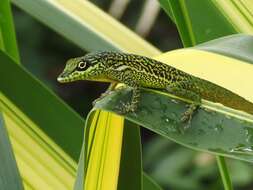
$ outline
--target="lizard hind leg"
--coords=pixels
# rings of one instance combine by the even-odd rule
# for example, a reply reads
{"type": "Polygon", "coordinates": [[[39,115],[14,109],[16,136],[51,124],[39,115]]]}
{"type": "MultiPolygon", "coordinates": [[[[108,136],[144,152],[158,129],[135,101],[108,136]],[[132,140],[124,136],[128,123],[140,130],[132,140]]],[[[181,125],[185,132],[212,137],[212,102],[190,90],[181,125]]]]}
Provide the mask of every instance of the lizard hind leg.
{"type": "Polygon", "coordinates": [[[193,101],[189,106],[187,110],[183,113],[180,119],[181,122],[186,122],[187,120],[189,124],[190,123],[193,115],[194,113],[200,105],[201,103],[201,96],[196,93],[189,90],[187,90],[179,86],[168,85],[166,89],[168,92],[180,97],[188,99],[193,101]]]}

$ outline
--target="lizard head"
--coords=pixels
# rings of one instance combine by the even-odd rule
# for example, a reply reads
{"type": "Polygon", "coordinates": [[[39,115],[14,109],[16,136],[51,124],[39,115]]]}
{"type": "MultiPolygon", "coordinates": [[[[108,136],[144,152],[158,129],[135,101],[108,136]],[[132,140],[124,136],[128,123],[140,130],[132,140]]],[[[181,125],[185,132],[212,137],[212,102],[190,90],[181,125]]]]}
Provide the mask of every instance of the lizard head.
{"type": "Polygon", "coordinates": [[[103,69],[103,64],[102,58],[103,58],[100,54],[96,53],[90,53],[82,57],[72,58],[68,60],[64,69],[62,73],[58,76],[57,80],[61,83],[65,83],[80,80],[96,80],[96,77],[99,77],[99,75],[103,69]]]}
{"type": "Polygon", "coordinates": [[[58,82],[64,83],[73,81],[77,80],[81,80],[82,77],[89,66],[89,63],[86,61],[85,61],[84,57],[76,57],[78,58],[73,58],[69,59],[66,63],[66,65],[62,73],[57,77],[58,82]]]}

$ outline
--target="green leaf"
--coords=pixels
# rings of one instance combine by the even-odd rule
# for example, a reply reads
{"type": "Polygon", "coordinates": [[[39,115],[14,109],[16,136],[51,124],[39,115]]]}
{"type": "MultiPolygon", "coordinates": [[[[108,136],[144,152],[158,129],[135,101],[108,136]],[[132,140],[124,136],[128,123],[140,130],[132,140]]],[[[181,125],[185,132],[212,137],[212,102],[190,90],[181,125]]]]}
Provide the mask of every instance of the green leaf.
{"type": "MultiPolygon", "coordinates": [[[[51,92],[41,83],[37,80],[27,71],[23,68],[18,65],[12,60],[0,51],[0,61],[1,65],[0,74],[0,81],[8,81],[8,83],[0,83],[1,93],[11,102],[16,106],[29,118],[31,118],[34,123],[35,124],[50,137],[59,145],[70,155],[77,160],[80,150],[81,144],[82,134],[84,123],[83,119],[78,115],[62,101],[58,98],[51,92]],[[9,76],[9,72],[15,73],[15,77],[9,76]],[[55,133],[55,130],[61,130],[61,133],[55,133]],[[17,78],[22,84],[22,85],[17,84],[17,78]],[[71,139],[70,141],[66,141],[66,139],[71,139]],[[65,118],[64,120],[61,118],[65,118]]],[[[7,104],[7,102],[2,102],[4,112],[6,110],[11,112],[15,115],[20,115],[12,106],[7,104]]]]}
{"type": "Polygon", "coordinates": [[[14,155],[12,151],[12,149],[8,136],[6,129],[5,129],[3,117],[1,116],[2,114],[0,116],[0,153],[1,151],[0,158],[0,168],[1,166],[0,175],[0,189],[9,189],[22,190],[23,188],[21,178],[18,171],[14,155]]]}
{"type": "Polygon", "coordinates": [[[160,3],[162,8],[163,8],[163,9],[169,16],[174,23],[175,23],[175,19],[172,8],[171,2],[167,0],[159,0],[160,3]]]}
{"type": "Polygon", "coordinates": [[[147,174],[143,173],[143,190],[162,190],[162,188],[150,178],[147,174]]]}
{"type": "MultiPolygon", "coordinates": [[[[171,9],[175,12],[175,16],[173,18],[177,26],[182,39],[185,46],[190,46],[213,39],[221,36],[225,36],[226,34],[243,33],[253,34],[253,27],[252,23],[253,17],[251,13],[253,10],[253,3],[250,1],[216,1],[218,0],[210,1],[195,1],[197,0],[189,1],[181,0],[177,2],[173,0],[161,0],[162,7],[164,8],[167,13],[171,11],[171,9]]],[[[213,51],[220,54],[224,53],[233,57],[240,57],[240,54],[235,55],[231,54],[222,47],[218,52],[216,47],[207,46],[209,50],[213,51]]],[[[224,181],[224,189],[231,189],[229,185],[230,181],[224,181]]],[[[244,47],[249,57],[248,50],[244,47]]],[[[219,171],[223,174],[225,172],[222,170],[219,171]]],[[[236,44],[241,43],[235,40],[236,44]]],[[[225,167],[225,162],[221,162],[219,163],[224,163],[224,169],[225,167]]],[[[223,43],[218,44],[222,46],[223,43]]],[[[243,54],[245,52],[239,51],[243,54]]],[[[219,156],[217,160],[219,162],[219,156]]]]}
{"type": "MultiPolygon", "coordinates": [[[[253,18],[251,13],[253,9],[253,4],[249,1],[215,1],[202,1],[201,2],[191,1],[190,3],[195,6],[189,6],[189,1],[183,1],[179,2],[184,8],[184,10],[180,9],[174,11],[178,12],[182,11],[183,14],[188,15],[184,18],[192,17],[192,12],[197,13],[201,12],[202,13],[200,17],[193,17],[188,24],[188,28],[185,28],[186,35],[181,35],[185,45],[189,40],[187,41],[188,37],[187,32],[191,34],[192,39],[196,36],[195,41],[190,42],[190,45],[199,44],[197,43],[204,42],[197,36],[203,36],[203,40],[206,41],[211,37],[206,33],[214,30],[213,35],[214,37],[210,39],[212,39],[220,36],[220,34],[228,32],[230,35],[236,32],[240,33],[244,33],[253,34],[252,20],[253,18]],[[202,29],[203,24],[200,20],[204,20],[208,26],[215,24],[215,27],[207,27],[202,29]],[[206,10],[210,10],[210,6],[213,9],[211,13],[207,11],[207,14],[203,13],[203,9],[206,13],[206,10]],[[191,24],[195,22],[196,23],[200,22],[198,25],[191,24]]],[[[233,55],[234,51],[232,54],[224,48],[218,48],[218,50],[215,42],[213,47],[210,43],[208,47],[200,47],[200,49],[203,49],[218,53],[227,55],[233,57],[238,57],[242,60],[246,58],[246,62],[253,63],[246,57],[250,55],[249,53],[250,49],[243,48],[244,51],[239,48],[242,55],[248,55],[246,56],[242,56],[238,53],[233,55]]],[[[163,7],[168,10],[172,9],[170,4],[168,2],[167,5],[163,2],[163,7]]],[[[235,43],[231,44],[231,48],[236,44],[241,44],[240,40],[234,39],[229,42],[235,41],[235,43]]],[[[230,183],[228,179],[228,181],[224,181],[225,188],[230,189],[230,187],[226,184],[230,183]]],[[[184,30],[184,27],[177,27],[179,31],[184,30]]],[[[178,26],[179,26],[178,21],[180,20],[180,16],[179,18],[175,19],[178,26]]],[[[230,49],[227,43],[226,45],[228,50],[230,49]]],[[[219,171],[223,174],[225,172],[222,170],[219,171]]],[[[218,46],[222,46],[222,41],[218,46]]],[[[243,44],[247,46],[245,40],[243,44]]],[[[176,1],[170,0],[169,2],[174,2],[176,1]]]]}
{"type": "Polygon", "coordinates": [[[82,152],[84,153],[82,162],[81,164],[79,160],[79,166],[83,166],[80,170],[80,167],[77,169],[84,174],[78,176],[81,178],[77,178],[77,184],[80,186],[75,186],[75,190],[88,189],[115,189],[117,186],[117,181],[119,169],[120,153],[121,148],[122,144],[123,128],[123,123],[124,121],[122,117],[102,111],[96,111],[89,114],[85,130],[84,144],[82,152]]]}
{"type": "Polygon", "coordinates": [[[82,190],[84,186],[85,182],[84,183],[85,179],[84,177],[85,175],[85,144],[86,146],[85,141],[83,141],[83,145],[81,151],[79,160],[78,164],[77,173],[75,181],[74,188],[72,189],[77,190],[82,190]]]}
{"type": "Polygon", "coordinates": [[[142,162],[141,145],[140,130],[132,123],[126,120],[124,124],[123,142],[122,147],[121,153],[120,170],[117,189],[123,190],[134,189],[146,189],[142,187],[142,180],[143,176],[145,178],[142,173],[142,162]]]}
{"type": "Polygon", "coordinates": [[[253,9],[253,5],[252,1],[248,0],[238,1],[223,1],[215,0],[211,2],[213,3],[213,5],[220,11],[230,24],[231,25],[236,29],[237,33],[253,34],[253,17],[252,13],[253,9]]]}
{"type": "Polygon", "coordinates": [[[205,42],[219,37],[237,33],[236,29],[235,29],[227,19],[214,4],[213,1],[205,1],[193,0],[189,1],[185,0],[160,0],[160,3],[163,9],[167,11],[165,13],[172,12],[169,16],[174,14],[173,19],[176,24],[182,40],[185,47],[193,46],[199,43],[205,42]]]}
{"type": "MultiPolygon", "coordinates": [[[[202,107],[197,112],[194,116],[189,126],[185,123],[181,123],[180,120],[181,115],[186,109],[186,103],[172,96],[156,91],[148,89],[143,89],[139,108],[135,114],[128,114],[124,117],[129,120],[155,132],[185,146],[198,150],[205,151],[213,153],[247,161],[252,162],[253,151],[252,147],[253,139],[253,133],[252,129],[253,125],[253,120],[251,115],[241,113],[235,110],[232,110],[223,106],[209,102],[204,102],[202,107]],[[184,132],[182,132],[183,127],[188,127],[184,132]]],[[[131,90],[127,89],[123,89],[113,93],[96,104],[96,108],[119,113],[119,109],[120,101],[127,102],[131,94],[131,90]]],[[[186,64],[181,65],[182,67],[190,65],[196,59],[189,58],[191,53],[194,58],[194,51],[190,51],[186,50],[180,50],[181,55],[189,54],[189,56],[179,57],[178,51],[174,51],[164,56],[164,61],[167,57],[168,62],[173,65],[173,61],[176,59],[185,60],[186,64]],[[175,59],[170,59],[168,58],[173,57],[175,56],[175,59]]],[[[245,72],[240,78],[236,78],[242,84],[245,79],[243,77],[249,78],[252,77],[253,67],[245,62],[238,62],[239,59],[230,58],[230,70],[240,67],[243,72],[245,66],[248,73],[245,72]]],[[[209,58],[205,52],[200,52],[198,59],[200,63],[202,60],[208,63],[210,57],[215,57],[217,62],[218,63],[211,63],[219,65],[227,59],[227,57],[212,53],[211,52],[209,58]],[[222,60],[218,61],[218,56],[222,60]]],[[[239,94],[249,97],[253,93],[247,88],[243,89],[242,85],[236,86],[234,82],[235,78],[233,78],[229,81],[233,86],[232,87],[239,92],[239,94]]],[[[208,76],[210,72],[207,68],[208,64],[206,64],[203,70],[197,70],[208,76]]],[[[225,79],[222,74],[219,79],[225,79]]],[[[223,81],[224,86],[227,83],[223,81]]],[[[214,72],[219,73],[216,69],[214,72]]],[[[237,50],[236,46],[233,50],[237,50]]],[[[232,38],[236,36],[231,36],[232,38]]]]}
{"type": "MultiPolygon", "coordinates": [[[[0,108],[1,113],[0,114],[0,151],[1,152],[0,156],[0,160],[2,165],[0,175],[1,176],[0,183],[0,189],[23,189],[22,181],[19,173],[17,168],[16,161],[13,154],[11,145],[9,141],[8,135],[4,125],[3,113],[0,108]]],[[[3,0],[0,5],[0,49],[4,51],[8,54],[14,59],[18,62],[19,60],[19,56],[17,48],[14,29],[9,1],[7,0],[3,0]]]]}
{"type": "Polygon", "coordinates": [[[56,188],[60,188],[64,187],[69,188],[73,185],[76,166],[72,158],[77,160],[80,149],[84,123],[82,119],[43,85],[29,74],[26,70],[16,63],[0,50],[0,81],[9,81],[0,83],[0,108],[4,113],[8,131],[11,136],[14,151],[17,156],[17,160],[20,171],[25,183],[35,187],[39,186],[44,189],[49,187],[47,183],[50,182],[51,187],[56,188]],[[42,177],[37,176],[37,181],[30,179],[36,174],[30,171],[36,171],[36,167],[40,165],[40,169],[46,170],[47,167],[47,173],[43,173],[42,177]],[[60,179],[56,177],[59,171],[63,177],[60,179]],[[15,73],[15,78],[8,73],[15,73]],[[60,129],[61,133],[54,133],[60,129]],[[21,83],[17,83],[17,79],[21,83]],[[33,164],[29,163],[33,160],[33,164]],[[69,154],[68,156],[65,152],[69,154]],[[43,178],[41,182],[41,177],[43,178]]]}
{"type": "MultiPolygon", "coordinates": [[[[141,189],[141,182],[143,178],[143,189],[149,188],[154,189],[161,189],[157,184],[150,179],[147,175],[142,173],[142,166],[141,162],[140,142],[140,140],[138,144],[139,134],[139,128],[127,122],[124,126],[122,154],[121,155],[120,168],[118,184],[118,189],[129,188],[131,185],[135,189],[141,189]]],[[[79,162],[78,170],[78,174],[75,186],[75,190],[81,190],[85,186],[85,182],[88,164],[98,164],[95,162],[90,162],[90,153],[97,145],[96,141],[100,141],[95,137],[96,133],[100,133],[99,128],[101,124],[101,118],[99,118],[96,111],[92,111],[89,115],[86,126],[85,140],[83,145],[82,152],[79,162]],[[83,158],[87,158],[86,160],[83,158]]],[[[114,131],[110,130],[111,135],[115,140],[115,135],[119,135],[114,131]]],[[[106,129],[110,128],[110,124],[108,122],[107,125],[102,125],[102,127],[106,129]]],[[[121,127],[114,120],[113,125],[119,127],[121,127]]],[[[93,182],[99,182],[96,178],[93,182]]],[[[108,150],[111,147],[104,147],[108,150]]],[[[110,167],[112,167],[114,163],[112,162],[110,167]]],[[[103,173],[100,168],[99,172],[103,173]]],[[[105,136],[101,136],[101,138],[105,138],[105,136]]],[[[97,154],[94,151],[93,154],[97,154]]],[[[115,156],[113,153],[111,156],[115,156]]],[[[108,118],[111,120],[113,118],[108,118]]]]}
{"type": "Polygon", "coordinates": [[[138,54],[147,55],[157,55],[160,51],[149,43],[139,37],[133,32],[123,25],[88,1],[78,0],[73,1],[65,0],[58,1],[56,0],[47,1],[41,0],[12,0],[15,5],[16,5],[30,14],[40,21],[44,23],[51,28],[79,46],[80,47],[89,51],[106,50],[118,50],[130,52],[134,52],[138,54]]]}
{"type": "Polygon", "coordinates": [[[0,46],[2,50],[3,50],[17,62],[19,62],[19,55],[16,40],[15,32],[13,22],[10,5],[9,0],[2,0],[0,6],[0,46]]]}
{"type": "MultiPolygon", "coordinates": [[[[140,148],[140,140],[138,144],[137,141],[139,139],[139,128],[127,121],[124,127],[122,150],[120,165],[120,169],[118,182],[118,189],[122,189],[132,187],[135,189],[142,189],[142,182],[143,184],[143,189],[148,189],[146,188],[157,190],[162,189],[146,174],[142,173],[142,169],[140,148]]],[[[89,158],[92,151],[97,145],[96,141],[100,140],[96,137],[96,133],[102,132],[99,130],[100,122],[104,122],[103,121],[95,110],[90,113],[89,119],[86,125],[87,126],[84,144],[82,151],[81,157],[79,161],[78,174],[75,186],[75,190],[81,190],[85,185],[85,181],[87,173],[87,168],[89,165],[89,162],[91,162],[90,164],[96,164],[96,162],[92,162],[90,160],[89,158]],[[83,158],[87,158],[86,160],[83,158]]],[[[112,134],[107,134],[112,137],[118,134],[114,131],[110,130],[112,134]]],[[[102,127],[107,129],[109,126],[109,122],[106,126],[102,124],[102,127]]],[[[117,122],[113,122],[114,126],[120,127],[117,122]]],[[[103,174],[102,168],[98,171],[103,174]]],[[[95,179],[94,180],[95,183],[100,182],[95,179]]],[[[106,138],[102,134],[101,138],[106,138]]],[[[111,147],[106,147],[107,151],[111,147]]],[[[110,157],[115,156],[113,153],[110,157]]],[[[96,154],[94,150],[92,154],[96,154]]],[[[108,138],[108,141],[113,138],[108,138]]],[[[98,114],[104,114],[103,112],[98,114]]]]}
{"type": "MultiPolygon", "coordinates": [[[[222,113],[216,112],[212,110],[199,109],[197,114],[195,114],[190,127],[182,134],[179,129],[185,127],[185,124],[180,123],[180,117],[186,107],[186,104],[176,99],[172,99],[165,95],[161,95],[156,92],[152,92],[148,90],[142,90],[142,99],[140,103],[139,109],[136,113],[137,116],[130,114],[126,115],[126,118],[133,122],[138,124],[163,136],[173,140],[185,146],[198,150],[206,151],[243,160],[252,161],[252,155],[251,140],[253,123],[242,119],[226,116],[222,113]],[[149,103],[147,107],[147,102],[149,103]]],[[[120,105],[121,100],[127,101],[131,93],[131,92],[126,89],[114,93],[100,101],[96,106],[99,109],[103,109],[117,113],[120,111],[114,108],[120,105]]]]}
{"type": "MultiPolygon", "coordinates": [[[[111,130],[115,127],[120,128],[121,126],[118,119],[114,120],[115,116],[109,115],[108,119],[107,119],[105,124],[103,124],[104,120],[104,115],[109,113],[98,111],[92,111],[89,115],[86,125],[85,132],[85,138],[80,159],[79,161],[78,168],[77,177],[74,190],[78,190],[93,188],[101,183],[105,183],[102,181],[108,181],[111,183],[117,183],[112,185],[117,187],[118,189],[122,189],[132,187],[135,189],[141,189],[143,182],[143,189],[147,188],[160,190],[161,188],[146,175],[147,174],[142,173],[140,138],[139,137],[139,128],[131,123],[126,121],[124,125],[123,142],[121,152],[122,152],[121,156],[119,176],[118,177],[119,179],[115,181],[111,180],[108,175],[104,174],[106,172],[104,167],[95,167],[97,170],[97,172],[93,170],[88,171],[89,165],[98,165],[102,163],[92,161],[92,157],[97,154],[102,162],[111,162],[107,167],[111,167],[110,176],[113,170],[111,169],[117,167],[113,161],[111,161],[121,153],[116,151],[110,154],[109,160],[106,161],[106,156],[101,152],[111,152],[110,148],[111,149],[115,149],[115,146],[104,146],[102,150],[99,145],[101,143],[107,143],[113,140],[115,145],[121,143],[121,140],[117,130],[111,130]],[[92,175],[88,173],[91,173],[103,176],[102,180],[93,177],[92,180],[87,179],[87,175],[92,175]],[[107,133],[109,129],[110,133],[107,133]],[[88,180],[88,184],[86,184],[88,180]]],[[[105,185],[100,188],[109,188],[105,185]]]]}
{"type": "Polygon", "coordinates": [[[232,35],[221,38],[204,43],[198,45],[193,48],[198,49],[216,53],[220,54],[234,58],[245,61],[245,62],[253,64],[253,37],[252,35],[240,34],[234,34],[236,35],[232,35]]]}

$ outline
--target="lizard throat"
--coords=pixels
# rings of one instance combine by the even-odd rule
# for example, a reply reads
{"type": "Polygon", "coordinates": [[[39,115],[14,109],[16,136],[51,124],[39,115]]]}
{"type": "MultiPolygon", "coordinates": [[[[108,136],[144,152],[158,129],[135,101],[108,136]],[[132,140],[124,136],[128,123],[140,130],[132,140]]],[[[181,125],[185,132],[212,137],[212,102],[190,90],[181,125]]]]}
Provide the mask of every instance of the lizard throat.
{"type": "Polygon", "coordinates": [[[65,83],[81,80],[87,80],[91,81],[104,82],[108,83],[117,82],[117,81],[110,79],[106,77],[93,77],[95,78],[91,77],[86,77],[78,75],[70,76],[65,76],[61,74],[61,75],[58,76],[57,81],[61,83],[65,83]]]}
{"type": "Polygon", "coordinates": [[[62,83],[66,83],[76,81],[76,79],[68,77],[63,77],[59,76],[57,79],[58,82],[62,83]]]}

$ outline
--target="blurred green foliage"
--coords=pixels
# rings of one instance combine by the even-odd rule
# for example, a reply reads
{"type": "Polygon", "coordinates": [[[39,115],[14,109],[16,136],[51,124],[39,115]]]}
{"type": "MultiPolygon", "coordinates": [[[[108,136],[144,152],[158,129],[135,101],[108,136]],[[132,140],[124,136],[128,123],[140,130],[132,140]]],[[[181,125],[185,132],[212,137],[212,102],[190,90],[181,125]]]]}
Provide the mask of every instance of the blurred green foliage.
{"type": "MultiPolygon", "coordinates": [[[[86,116],[91,108],[91,102],[103,92],[106,88],[108,84],[97,83],[85,81],[81,82],[62,85],[57,83],[56,76],[62,71],[65,62],[68,58],[83,55],[85,52],[43,25],[22,11],[15,7],[13,7],[14,18],[19,48],[22,62],[25,63],[25,67],[46,84],[80,114],[86,116]],[[89,107],[83,105],[90,105],[89,107]]],[[[214,157],[210,156],[209,154],[196,152],[178,145],[161,137],[155,136],[150,132],[142,129],[143,145],[144,149],[143,158],[143,163],[145,171],[149,174],[160,184],[167,189],[184,190],[188,190],[217,189],[221,183],[220,178],[214,157]]],[[[150,33],[146,39],[163,51],[166,51],[182,47],[181,41],[174,23],[168,19],[167,15],[161,10],[159,15],[150,33]]],[[[232,180],[238,189],[251,189],[252,186],[253,174],[252,166],[244,162],[233,160],[229,160],[228,164],[230,168],[232,180]]],[[[140,10],[144,0],[130,1],[129,5],[121,20],[124,24],[133,29],[136,23],[136,19],[141,13],[135,10],[140,10]]],[[[105,10],[108,10],[111,0],[94,0],[92,1],[105,10]]]]}

